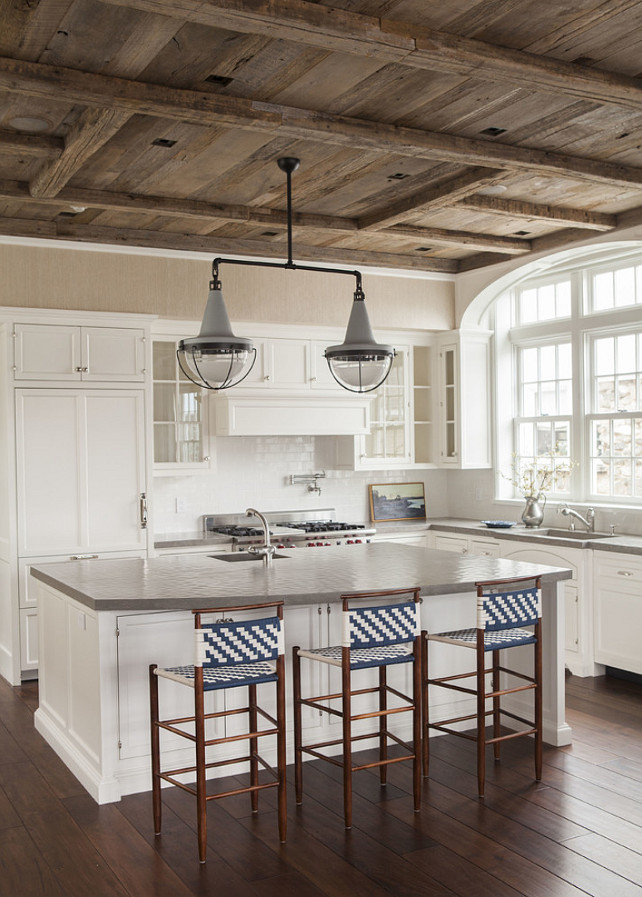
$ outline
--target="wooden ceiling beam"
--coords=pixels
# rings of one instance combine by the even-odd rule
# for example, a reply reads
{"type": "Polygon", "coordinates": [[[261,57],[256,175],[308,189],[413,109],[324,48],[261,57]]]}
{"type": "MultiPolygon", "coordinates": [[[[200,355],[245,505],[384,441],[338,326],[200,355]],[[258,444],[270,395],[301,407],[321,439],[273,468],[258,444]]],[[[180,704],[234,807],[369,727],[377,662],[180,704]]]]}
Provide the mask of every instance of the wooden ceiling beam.
{"type": "Polygon", "coordinates": [[[396,237],[411,238],[421,242],[442,245],[458,246],[481,251],[495,250],[510,255],[520,255],[529,252],[532,248],[530,239],[489,235],[466,231],[455,231],[444,229],[398,224],[385,230],[385,238],[396,237]]]}
{"type": "MultiPolygon", "coordinates": [[[[198,251],[210,254],[229,253],[260,257],[287,258],[287,248],[285,244],[270,244],[269,251],[265,242],[251,239],[222,238],[215,234],[205,235],[182,234],[173,232],[93,226],[64,220],[56,222],[56,239],[68,239],[76,241],[123,246],[127,245],[189,251],[198,251]]],[[[417,257],[407,254],[313,246],[296,245],[296,261],[308,261],[318,263],[320,259],[329,262],[336,262],[353,267],[360,264],[370,266],[450,273],[455,273],[459,264],[454,260],[448,259],[417,257]]],[[[11,233],[20,234],[16,219],[12,219],[15,226],[11,233]]]]}
{"type": "Polygon", "coordinates": [[[131,116],[128,112],[103,108],[86,108],[66,138],[63,152],[57,159],[44,163],[30,183],[30,193],[35,198],[55,196],[91,156],[113,136],[118,132],[131,116]]]}
{"type": "Polygon", "coordinates": [[[516,200],[508,200],[490,196],[472,195],[461,199],[457,204],[473,211],[496,214],[518,218],[535,219],[539,222],[555,226],[566,224],[572,224],[576,228],[583,228],[601,231],[609,231],[617,226],[618,220],[616,215],[583,210],[532,203],[516,200]]]}
{"type": "MultiPolygon", "coordinates": [[[[176,218],[214,221],[241,222],[285,230],[287,226],[287,213],[280,210],[234,205],[225,205],[163,197],[128,194],[78,188],[64,188],[54,197],[41,197],[36,200],[30,195],[28,183],[0,179],[0,200],[17,200],[41,206],[52,206],[63,212],[60,206],[90,208],[101,210],[149,213],[176,218]]],[[[521,254],[530,250],[530,240],[407,225],[396,225],[386,230],[386,236],[394,240],[429,242],[441,245],[453,245],[482,250],[495,249],[512,254],[521,254]]],[[[293,224],[295,229],[332,233],[356,234],[359,229],[357,219],[339,218],[321,215],[293,213],[293,224]]]]}
{"type": "Polygon", "coordinates": [[[642,169],[614,163],[410,128],[204,92],[170,87],[59,67],[6,58],[0,58],[0,89],[32,96],[88,106],[110,107],[121,112],[189,122],[206,127],[224,126],[269,132],[275,135],[316,141],[322,143],[432,160],[436,159],[461,164],[533,172],[619,186],[642,186],[642,169]]]}
{"type": "Polygon", "coordinates": [[[472,192],[504,175],[504,171],[477,167],[469,169],[436,185],[429,185],[424,189],[389,206],[385,209],[368,214],[359,219],[360,230],[379,230],[407,220],[420,213],[438,209],[451,205],[459,198],[472,192]]]}
{"type": "Polygon", "coordinates": [[[28,158],[58,158],[64,149],[64,142],[61,138],[44,136],[18,134],[12,131],[0,130],[0,154],[28,158]]]}
{"type": "Polygon", "coordinates": [[[103,0],[110,3],[214,27],[261,35],[333,51],[377,58],[384,64],[393,62],[424,70],[450,72],[485,81],[498,81],[527,89],[565,95],[606,104],[613,104],[638,111],[642,102],[642,83],[640,79],[500,46],[434,29],[364,15],[303,0],[254,0],[250,3],[236,0],[103,0]]]}

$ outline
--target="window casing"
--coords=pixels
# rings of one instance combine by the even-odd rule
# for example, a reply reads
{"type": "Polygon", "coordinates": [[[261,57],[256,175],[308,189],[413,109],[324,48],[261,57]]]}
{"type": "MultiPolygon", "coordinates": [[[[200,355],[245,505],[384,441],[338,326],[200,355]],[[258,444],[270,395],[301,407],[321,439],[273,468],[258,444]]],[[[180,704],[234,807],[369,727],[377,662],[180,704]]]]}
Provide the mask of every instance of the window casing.
{"type": "Polygon", "coordinates": [[[508,303],[511,310],[496,314],[496,343],[498,354],[498,383],[510,368],[512,376],[512,404],[501,399],[508,395],[507,386],[498,385],[497,458],[500,473],[500,497],[522,497],[523,489],[510,485],[509,471],[546,464],[562,471],[548,498],[639,504],[642,498],[642,256],[526,280],[497,303],[508,303]],[[509,431],[512,445],[506,444],[509,431]]]}

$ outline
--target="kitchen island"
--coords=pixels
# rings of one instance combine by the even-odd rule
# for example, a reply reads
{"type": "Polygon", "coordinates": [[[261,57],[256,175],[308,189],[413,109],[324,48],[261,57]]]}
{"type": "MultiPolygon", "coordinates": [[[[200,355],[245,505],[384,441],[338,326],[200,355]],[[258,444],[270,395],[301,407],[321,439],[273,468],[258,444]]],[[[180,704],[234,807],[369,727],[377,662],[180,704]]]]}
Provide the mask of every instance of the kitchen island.
{"type": "MultiPolygon", "coordinates": [[[[285,604],[286,643],[312,646],[339,642],[340,616],[337,604],[341,593],[420,586],[423,598],[422,625],[429,630],[475,625],[475,581],[538,574],[542,579],[544,675],[544,739],[555,746],[570,743],[570,731],[564,720],[563,603],[561,584],[571,573],[565,569],[485,557],[468,556],[398,544],[380,543],[318,552],[283,550],[268,568],[260,561],[232,561],[205,556],[164,557],[155,559],[95,560],[32,567],[31,574],[37,582],[40,634],[39,707],[35,715],[35,726],[97,801],[102,804],[150,787],[148,732],[147,668],[151,661],[163,666],[191,662],[193,619],[190,610],[197,607],[236,606],[282,598],[285,604]]],[[[213,708],[238,700],[242,689],[212,695],[213,708]]],[[[454,662],[447,651],[436,650],[434,663],[448,672],[454,662]]],[[[313,711],[304,724],[311,730],[322,725],[313,711]]],[[[188,710],[182,694],[176,705],[176,716],[188,710]]],[[[166,750],[179,754],[177,747],[169,743],[166,750]]]]}

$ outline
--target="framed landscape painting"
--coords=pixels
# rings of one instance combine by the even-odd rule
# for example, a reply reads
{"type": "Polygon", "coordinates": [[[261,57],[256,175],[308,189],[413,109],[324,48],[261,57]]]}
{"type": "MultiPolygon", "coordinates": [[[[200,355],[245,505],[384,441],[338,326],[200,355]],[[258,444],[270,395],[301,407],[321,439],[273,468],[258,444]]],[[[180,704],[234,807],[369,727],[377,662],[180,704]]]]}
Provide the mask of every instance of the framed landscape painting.
{"type": "Polygon", "coordinates": [[[374,484],[369,485],[370,512],[372,521],[381,521],[415,519],[426,519],[424,484],[420,483],[374,484]]]}

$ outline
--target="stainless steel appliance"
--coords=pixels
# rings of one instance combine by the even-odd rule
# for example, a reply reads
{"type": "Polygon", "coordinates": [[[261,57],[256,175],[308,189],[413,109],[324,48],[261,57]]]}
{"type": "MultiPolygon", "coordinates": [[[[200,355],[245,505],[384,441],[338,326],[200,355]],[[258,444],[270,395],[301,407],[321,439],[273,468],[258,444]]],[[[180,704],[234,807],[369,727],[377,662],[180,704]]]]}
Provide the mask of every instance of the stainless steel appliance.
{"type": "MultiPolygon", "coordinates": [[[[335,508],[321,508],[309,510],[268,512],[264,514],[268,521],[271,540],[278,549],[306,547],[333,547],[339,545],[358,545],[370,542],[376,530],[372,526],[362,523],[350,523],[336,520],[335,508]]],[[[263,540],[263,529],[252,525],[245,514],[236,515],[203,515],[203,528],[206,533],[215,533],[229,536],[232,543],[232,550],[245,550],[248,546],[261,544],[263,540]]]]}

